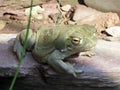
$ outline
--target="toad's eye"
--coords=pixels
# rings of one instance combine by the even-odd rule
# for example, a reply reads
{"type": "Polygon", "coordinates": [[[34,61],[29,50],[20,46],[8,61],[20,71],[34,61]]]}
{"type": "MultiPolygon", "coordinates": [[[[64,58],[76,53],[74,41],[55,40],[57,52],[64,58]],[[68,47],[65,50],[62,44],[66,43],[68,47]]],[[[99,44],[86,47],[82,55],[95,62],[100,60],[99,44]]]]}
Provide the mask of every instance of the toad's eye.
{"type": "Polygon", "coordinates": [[[76,45],[78,45],[80,42],[80,38],[72,38],[72,43],[76,45]]]}

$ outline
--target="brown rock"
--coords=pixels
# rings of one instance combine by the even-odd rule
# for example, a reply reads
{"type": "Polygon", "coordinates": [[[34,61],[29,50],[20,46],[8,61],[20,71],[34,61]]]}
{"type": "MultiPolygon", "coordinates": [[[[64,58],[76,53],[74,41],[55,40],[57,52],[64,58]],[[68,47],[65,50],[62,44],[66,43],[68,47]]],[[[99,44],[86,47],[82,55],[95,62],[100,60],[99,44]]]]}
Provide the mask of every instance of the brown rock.
{"type": "Polygon", "coordinates": [[[94,15],[96,13],[101,13],[99,12],[98,12],[94,9],[89,8],[83,5],[76,5],[75,10],[74,17],[73,15],[73,20],[77,21],[82,19],[86,19],[84,18],[91,16],[89,15],[94,15]]]}
{"type": "Polygon", "coordinates": [[[45,10],[44,9],[43,13],[46,18],[50,15],[52,14],[59,13],[59,11],[57,7],[59,5],[56,3],[45,3],[47,4],[43,4],[42,6],[45,10]]]}
{"type": "Polygon", "coordinates": [[[120,21],[119,18],[119,16],[115,13],[110,12],[106,13],[101,12],[91,8],[81,5],[77,5],[76,8],[73,18],[73,20],[74,20],[78,23],[76,24],[81,24],[79,25],[84,24],[95,25],[96,29],[97,27],[98,32],[102,32],[100,31],[104,30],[109,27],[113,26],[120,21]]]}

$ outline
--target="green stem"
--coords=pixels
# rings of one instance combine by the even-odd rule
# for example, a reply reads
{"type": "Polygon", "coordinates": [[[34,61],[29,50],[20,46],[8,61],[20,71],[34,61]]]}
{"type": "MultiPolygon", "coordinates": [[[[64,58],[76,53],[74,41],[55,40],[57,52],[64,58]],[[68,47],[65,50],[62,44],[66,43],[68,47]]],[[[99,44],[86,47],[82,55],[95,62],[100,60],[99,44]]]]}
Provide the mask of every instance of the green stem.
{"type": "Polygon", "coordinates": [[[25,40],[23,46],[21,54],[21,57],[19,61],[21,62],[18,63],[18,67],[17,68],[14,76],[10,86],[9,89],[9,90],[13,90],[14,85],[20,70],[20,68],[22,64],[22,62],[24,57],[27,44],[28,35],[29,33],[30,25],[32,13],[31,14],[32,10],[33,0],[31,0],[30,10],[30,14],[29,15],[27,28],[25,40]]]}

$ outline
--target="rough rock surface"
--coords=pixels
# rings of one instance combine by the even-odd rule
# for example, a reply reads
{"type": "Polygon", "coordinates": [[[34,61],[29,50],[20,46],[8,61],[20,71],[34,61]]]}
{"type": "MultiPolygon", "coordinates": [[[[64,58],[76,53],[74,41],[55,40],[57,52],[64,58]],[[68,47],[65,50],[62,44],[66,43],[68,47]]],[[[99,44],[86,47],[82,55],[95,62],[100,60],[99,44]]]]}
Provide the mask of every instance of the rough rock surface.
{"type": "MultiPolygon", "coordinates": [[[[21,67],[21,69],[19,73],[19,77],[16,83],[16,88],[18,88],[14,90],[24,89],[27,90],[33,90],[35,87],[36,89],[35,90],[39,90],[39,88],[41,88],[45,90],[57,90],[55,89],[62,90],[72,90],[72,88],[77,88],[74,90],[79,90],[81,86],[83,87],[85,86],[86,88],[91,87],[97,87],[101,88],[100,90],[118,90],[113,88],[120,86],[120,57],[120,42],[109,42],[101,40],[98,40],[98,41],[97,45],[93,51],[96,53],[96,56],[90,57],[80,56],[77,58],[72,59],[75,60],[77,63],[75,67],[76,69],[80,69],[84,71],[84,73],[80,74],[79,73],[77,78],[75,78],[68,76],[63,76],[55,74],[48,75],[45,73],[43,73],[44,70],[40,68],[40,64],[37,63],[32,57],[30,53],[27,53],[26,57],[24,58],[23,63],[21,67]],[[108,89],[103,89],[106,87],[108,89]],[[24,87],[22,86],[23,84],[24,86],[24,87]],[[28,88],[30,89],[25,89],[28,88]]],[[[18,61],[16,58],[16,57],[12,51],[12,47],[13,45],[14,39],[16,36],[16,34],[1,34],[0,37],[0,81],[1,85],[4,84],[6,85],[1,87],[4,88],[3,90],[5,90],[6,87],[7,89],[7,84],[9,85],[11,78],[7,79],[8,77],[12,77],[13,76],[18,63],[18,61]],[[8,83],[6,83],[8,79],[9,83],[8,83]]],[[[97,88],[92,88],[92,90],[98,90],[97,88]]],[[[91,90],[89,89],[84,89],[87,90],[91,90]]]]}
{"type": "Polygon", "coordinates": [[[78,24],[82,25],[80,24],[86,24],[95,25],[96,29],[97,27],[98,33],[99,33],[109,27],[113,26],[119,22],[120,20],[119,21],[119,16],[115,13],[110,12],[104,13],[88,7],[81,5],[77,5],[75,11],[73,18],[73,21],[74,19],[77,23],[78,24]]]}

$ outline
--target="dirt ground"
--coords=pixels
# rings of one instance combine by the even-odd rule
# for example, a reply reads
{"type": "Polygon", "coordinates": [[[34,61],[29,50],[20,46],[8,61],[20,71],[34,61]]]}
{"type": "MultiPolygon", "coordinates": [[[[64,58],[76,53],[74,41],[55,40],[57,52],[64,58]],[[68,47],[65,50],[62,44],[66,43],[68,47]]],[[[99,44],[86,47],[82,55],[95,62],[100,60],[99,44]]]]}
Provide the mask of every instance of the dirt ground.
{"type": "MultiPolygon", "coordinates": [[[[8,0],[0,0],[0,25],[1,26],[5,26],[4,27],[0,27],[0,33],[0,34],[4,33],[5,34],[13,33],[17,33],[22,30],[26,28],[27,28],[27,26],[28,20],[26,20],[26,16],[22,15],[24,14],[24,10],[27,8],[29,8],[30,4],[29,0],[25,0],[19,1],[18,2],[15,0],[10,1],[8,0]],[[6,24],[4,25],[3,25],[4,23],[3,23],[1,23],[1,21],[4,21],[5,23],[6,24]]],[[[47,6],[49,7],[47,8],[51,8],[52,13],[54,11],[51,7],[51,6],[55,7],[55,4],[58,2],[55,0],[34,0],[33,5],[34,6],[40,5],[44,4],[53,3],[53,6],[52,4],[47,6]]],[[[41,21],[39,21],[35,20],[37,21],[32,21],[31,24],[31,28],[35,30],[41,25],[46,25],[48,24],[48,20],[44,21],[45,22],[41,21]]],[[[73,5],[78,4],[78,1],[76,0],[72,1],[66,0],[61,0],[62,4],[66,4],[67,3],[73,5]]]]}
{"type": "MultiPolygon", "coordinates": [[[[103,17],[102,16],[102,20],[99,14],[100,12],[101,14],[101,12],[94,10],[93,10],[90,8],[80,5],[76,5],[76,6],[71,8],[67,13],[66,15],[69,15],[65,17],[70,20],[72,19],[70,18],[72,15],[73,17],[73,19],[77,16],[79,18],[77,19],[80,19],[75,21],[79,21],[77,22],[81,24],[81,23],[84,24],[84,23],[87,24],[91,24],[91,22],[94,26],[95,25],[99,26],[98,24],[99,24],[100,23],[100,29],[103,25],[102,29],[107,27],[110,25],[106,26],[105,27],[106,23],[107,23],[111,25],[112,26],[116,25],[119,26],[120,26],[120,24],[118,20],[120,19],[116,18],[116,16],[112,15],[114,17],[112,17],[108,15],[105,16],[105,17],[103,17]],[[95,12],[94,18],[96,18],[95,14],[96,15],[100,18],[98,20],[94,19],[93,21],[88,21],[92,19],[93,19],[92,12],[94,13],[95,12]],[[102,25],[101,22],[105,19],[103,18],[107,18],[106,17],[107,16],[109,18],[104,22],[102,22],[102,25]],[[87,17],[85,16],[86,14],[91,17],[87,17]],[[83,17],[82,21],[80,15],[81,16],[83,17]],[[76,12],[76,14],[72,14],[74,13],[76,12]],[[77,15],[76,16],[74,16],[73,15],[77,15]],[[106,22],[109,21],[111,22],[106,22]],[[97,25],[96,22],[98,23],[97,25]],[[78,16],[79,14],[80,16],[78,16]]],[[[0,12],[4,12],[2,16],[0,17],[0,21],[1,21],[5,22],[1,24],[0,25],[4,24],[6,25],[3,25],[4,27],[0,29],[0,34],[12,34],[17,33],[27,28],[28,20],[26,16],[24,15],[24,11],[26,8],[27,7],[20,9],[14,10],[13,8],[9,9],[8,10],[6,6],[6,9],[2,9],[0,6],[1,11],[0,12]]],[[[52,20],[49,16],[48,17],[50,18],[41,19],[43,20],[32,19],[30,28],[36,31],[41,25],[54,25],[53,19],[56,17],[54,15],[58,12],[55,5],[57,5],[56,3],[52,4],[46,3],[48,4],[44,4],[43,7],[48,8],[46,9],[51,8],[48,11],[45,12],[44,11],[45,15],[46,13],[47,12],[48,15],[48,12],[53,12],[54,10],[54,14],[50,14],[51,15],[53,15],[52,20]]],[[[103,35],[103,37],[107,35],[103,33],[102,32],[102,36],[101,33],[102,30],[100,30],[99,29],[98,34],[100,34],[102,38],[103,35]]]]}
{"type": "MultiPolygon", "coordinates": [[[[1,30],[0,29],[0,34],[14,34],[19,32],[22,31],[22,30],[27,28],[27,24],[28,22],[26,20],[25,24],[20,23],[19,20],[15,21],[13,19],[13,21],[6,23],[5,27],[1,30]]],[[[35,28],[36,30],[35,25],[37,25],[35,22],[33,23],[31,23],[31,28],[35,30],[35,28]]]]}

